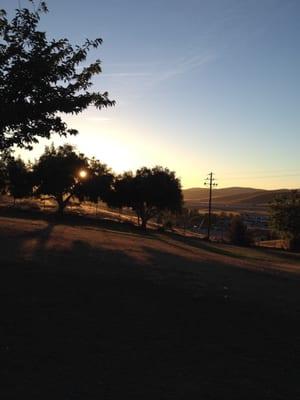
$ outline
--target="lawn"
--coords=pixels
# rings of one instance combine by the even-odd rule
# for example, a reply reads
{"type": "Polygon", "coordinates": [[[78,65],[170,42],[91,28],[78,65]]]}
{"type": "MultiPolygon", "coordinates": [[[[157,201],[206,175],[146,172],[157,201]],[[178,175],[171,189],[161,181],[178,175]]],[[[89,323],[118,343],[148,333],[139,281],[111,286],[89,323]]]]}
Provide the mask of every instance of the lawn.
{"type": "Polygon", "coordinates": [[[90,224],[84,220],[67,218],[62,221],[7,217],[1,216],[0,221],[1,252],[0,257],[1,329],[0,347],[1,357],[1,398],[6,399],[137,399],[293,399],[300,398],[299,376],[300,354],[300,255],[265,249],[248,249],[208,243],[195,238],[185,238],[177,234],[142,233],[129,225],[106,221],[90,224]]]}

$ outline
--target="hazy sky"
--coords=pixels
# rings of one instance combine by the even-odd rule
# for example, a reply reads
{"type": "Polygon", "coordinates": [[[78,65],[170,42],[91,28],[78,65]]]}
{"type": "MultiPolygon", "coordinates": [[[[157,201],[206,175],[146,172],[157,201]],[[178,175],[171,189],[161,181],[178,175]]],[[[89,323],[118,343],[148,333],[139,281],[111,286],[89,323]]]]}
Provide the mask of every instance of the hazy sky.
{"type": "MultiPolygon", "coordinates": [[[[67,117],[70,127],[79,129],[80,135],[67,139],[88,155],[94,155],[111,166],[118,172],[146,165],[163,165],[175,170],[182,179],[183,187],[202,186],[207,173],[214,170],[220,186],[250,186],[271,188],[284,187],[300,187],[300,15],[300,0],[150,0],[47,0],[50,13],[42,18],[41,28],[47,31],[49,37],[67,37],[74,43],[81,43],[86,38],[102,37],[105,43],[89,56],[89,61],[99,57],[102,61],[103,73],[94,80],[95,89],[109,92],[116,105],[113,109],[101,111],[90,109],[76,117],[67,117]]],[[[1,0],[1,7],[10,11],[18,5],[18,0],[1,0]]],[[[44,142],[34,150],[36,157],[44,146],[44,142]]],[[[27,5],[26,0],[20,0],[21,5],[27,5]]]]}

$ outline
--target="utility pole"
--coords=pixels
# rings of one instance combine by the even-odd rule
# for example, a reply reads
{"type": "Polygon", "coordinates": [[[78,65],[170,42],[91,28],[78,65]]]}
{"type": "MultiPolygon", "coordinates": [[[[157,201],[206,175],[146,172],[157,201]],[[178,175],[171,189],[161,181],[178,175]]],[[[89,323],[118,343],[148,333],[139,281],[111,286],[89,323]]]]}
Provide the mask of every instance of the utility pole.
{"type": "Polygon", "coordinates": [[[205,180],[204,185],[209,185],[209,196],[208,215],[208,220],[207,237],[208,241],[210,239],[211,223],[211,219],[212,201],[212,188],[218,185],[217,184],[215,181],[214,175],[212,171],[211,173],[209,173],[207,178],[205,180]]]}

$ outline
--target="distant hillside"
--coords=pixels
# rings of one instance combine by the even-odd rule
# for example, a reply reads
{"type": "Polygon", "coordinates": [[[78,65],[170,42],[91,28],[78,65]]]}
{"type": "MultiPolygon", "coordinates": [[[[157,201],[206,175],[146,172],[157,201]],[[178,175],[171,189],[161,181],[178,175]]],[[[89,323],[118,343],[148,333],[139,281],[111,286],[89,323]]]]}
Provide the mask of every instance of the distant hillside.
{"type": "MultiPolygon", "coordinates": [[[[213,199],[215,204],[225,205],[232,206],[263,206],[267,205],[276,195],[283,193],[287,191],[287,189],[277,190],[267,190],[251,188],[235,187],[229,187],[231,188],[213,189],[213,199]]],[[[192,188],[183,190],[184,198],[187,205],[191,205],[196,206],[197,204],[201,205],[203,203],[208,201],[209,192],[209,188],[192,188]]]]}

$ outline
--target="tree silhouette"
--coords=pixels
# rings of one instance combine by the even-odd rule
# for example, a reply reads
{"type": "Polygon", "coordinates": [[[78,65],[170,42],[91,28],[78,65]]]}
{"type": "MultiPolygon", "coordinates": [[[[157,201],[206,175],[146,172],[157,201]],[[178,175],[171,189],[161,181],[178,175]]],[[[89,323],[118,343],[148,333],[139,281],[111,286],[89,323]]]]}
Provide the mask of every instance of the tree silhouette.
{"type": "Polygon", "coordinates": [[[8,178],[7,175],[7,165],[4,158],[2,157],[0,157],[0,194],[5,194],[5,193],[7,189],[8,178]]]}
{"type": "Polygon", "coordinates": [[[283,237],[289,240],[290,249],[300,249],[300,195],[298,191],[294,190],[276,197],[270,204],[270,223],[271,227],[283,237]]]}
{"type": "Polygon", "coordinates": [[[80,176],[80,171],[88,169],[88,162],[85,156],[76,152],[73,146],[69,145],[60,146],[56,149],[53,144],[51,147],[46,147],[45,152],[41,156],[33,168],[36,188],[35,195],[47,195],[58,203],[58,213],[62,215],[66,206],[67,206],[72,197],[75,196],[83,180],[80,176]]]}
{"type": "Polygon", "coordinates": [[[4,10],[0,10],[0,151],[15,146],[31,149],[33,144],[38,142],[38,138],[49,138],[53,132],[63,136],[77,133],[76,129],[69,129],[58,113],[77,114],[81,112],[91,105],[99,109],[113,105],[114,101],[109,100],[107,91],[103,93],[90,91],[93,76],[101,73],[100,59],[87,66],[81,67],[81,63],[86,60],[88,52],[93,48],[97,48],[103,41],[99,38],[92,40],[87,39],[83,45],[72,46],[67,38],[48,40],[45,32],[39,31],[38,26],[41,14],[48,11],[45,2],[41,2],[37,11],[33,12],[26,8],[18,9],[14,18],[9,21],[4,10]]]}
{"type": "Polygon", "coordinates": [[[32,195],[32,178],[31,173],[26,166],[23,160],[19,159],[21,158],[16,159],[12,157],[7,161],[7,172],[8,186],[8,190],[11,196],[13,196],[14,200],[21,198],[28,197],[32,195]]]}
{"type": "Polygon", "coordinates": [[[76,194],[78,198],[88,200],[92,202],[97,203],[101,200],[107,202],[109,198],[112,185],[114,179],[114,175],[111,170],[107,165],[102,163],[94,158],[88,161],[90,162],[86,171],[87,175],[87,179],[83,180],[80,186],[77,186],[76,194]]]}
{"type": "Polygon", "coordinates": [[[113,189],[109,197],[108,202],[110,206],[118,208],[127,207],[132,207],[134,200],[135,196],[134,189],[134,177],[132,172],[128,171],[123,174],[118,176],[115,180],[113,185],[113,189]]]}
{"type": "Polygon", "coordinates": [[[176,178],[175,173],[170,171],[166,168],[163,168],[158,166],[151,169],[144,167],[136,171],[135,176],[131,173],[126,173],[117,179],[115,183],[110,204],[118,207],[126,206],[132,208],[141,222],[141,227],[145,230],[149,220],[157,215],[162,211],[180,212],[182,207],[183,200],[180,181],[176,178]]]}

